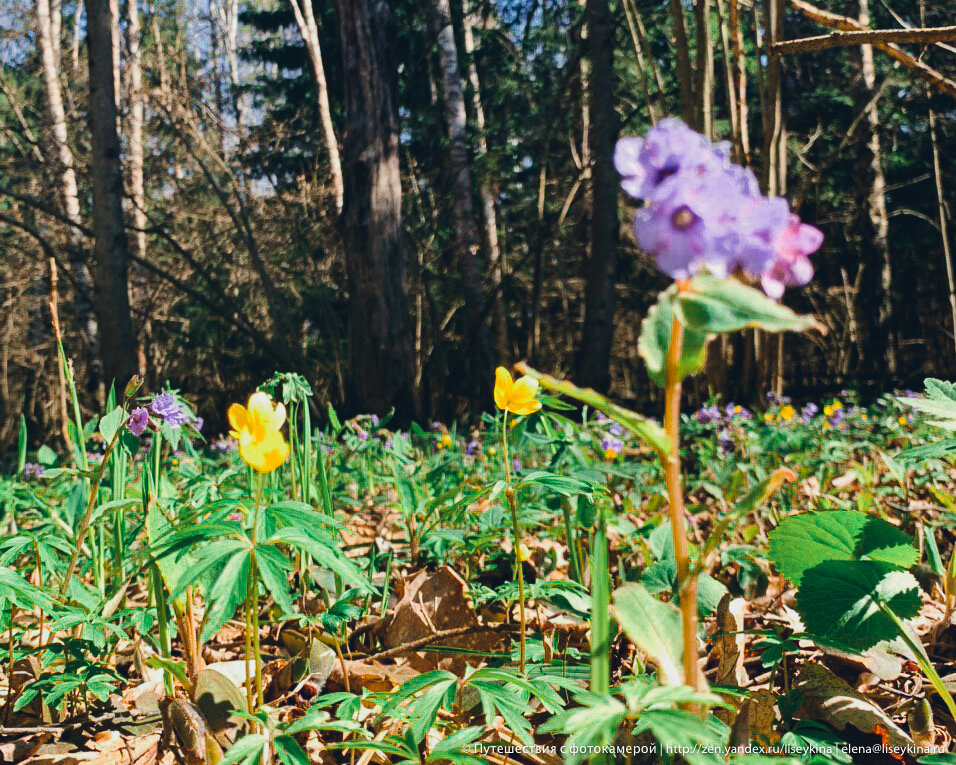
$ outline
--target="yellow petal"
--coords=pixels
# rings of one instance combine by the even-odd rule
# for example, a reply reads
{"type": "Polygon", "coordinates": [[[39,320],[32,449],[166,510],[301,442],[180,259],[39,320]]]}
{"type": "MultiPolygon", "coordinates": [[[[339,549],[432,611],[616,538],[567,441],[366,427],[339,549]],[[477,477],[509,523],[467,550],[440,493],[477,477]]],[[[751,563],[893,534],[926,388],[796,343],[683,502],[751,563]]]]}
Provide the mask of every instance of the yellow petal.
{"type": "Polygon", "coordinates": [[[538,387],[538,380],[526,375],[518,380],[513,387],[508,405],[509,410],[516,414],[523,415],[531,414],[537,411],[541,408],[541,403],[536,398],[538,387]]]}
{"type": "Polygon", "coordinates": [[[228,414],[229,421],[234,431],[240,431],[245,427],[247,418],[247,412],[245,407],[238,403],[234,403],[229,407],[228,414]]]}
{"type": "Polygon", "coordinates": [[[496,405],[499,409],[507,409],[513,385],[513,381],[511,375],[505,367],[499,366],[495,371],[496,379],[494,390],[494,398],[496,405]]]}
{"type": "Polygon", "coordinates": [[[272,418],[272,427],[277,430],[284,424],[286,417],[286,409],[282,403],[275,404],[275,409],[272,418]]]}

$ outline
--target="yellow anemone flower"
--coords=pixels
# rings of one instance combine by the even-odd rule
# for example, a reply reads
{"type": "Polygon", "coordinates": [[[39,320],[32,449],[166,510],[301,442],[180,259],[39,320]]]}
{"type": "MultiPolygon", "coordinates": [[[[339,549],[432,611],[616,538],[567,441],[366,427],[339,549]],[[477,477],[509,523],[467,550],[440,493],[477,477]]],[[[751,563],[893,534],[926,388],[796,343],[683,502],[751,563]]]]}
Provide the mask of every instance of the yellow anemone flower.
{"type": "Polygon", "coordinates": [[[286,412],[282,403],[274,404],[269,396],[263,392],[257,392],[250,397],[247,408],[237,403],[231,405],[228,411],[228,417],[233,429],[229,434],[239,441],[240,456],[246,463],[259,472],[271,472],[285,462],[289,453],[289,445],[285,442],[280,429],[285,420],[286,412]]]}
{"type": "Polygon", "coordinates": [[[781,408],[780,413],[781,418],[785,420],[790,420],[794,418],[796,414],[795,408],[791,404],[787,404],[781,408]]]}
{"type": "Polygon", "coordinates": [[[494,388],[494,399],[498,408],[519,415],[529,415],[538,411],[541,407],[541,402],[536,398],[538,389],[538,381],[531,377],[526,375],[515,381],[505,367],[499,366],[496,370],[496,380],[494,388]]]}

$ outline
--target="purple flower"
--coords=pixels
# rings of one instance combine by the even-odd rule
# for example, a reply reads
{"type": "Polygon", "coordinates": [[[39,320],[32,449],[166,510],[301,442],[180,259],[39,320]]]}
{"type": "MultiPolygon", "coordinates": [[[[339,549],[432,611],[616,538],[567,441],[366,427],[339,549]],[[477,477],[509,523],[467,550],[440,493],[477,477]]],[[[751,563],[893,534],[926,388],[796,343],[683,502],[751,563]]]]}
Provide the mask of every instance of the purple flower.
{"type": "Polygon", "coordinates": [[[513,466],[515,472],[520,472],[522,468],[522,463],[519,457],[515,456],[513,459],[513,466]]]}
{"type": "Polygon", "coordinates": [[[622,424],[615,420],[611,420],[609,427],[609,432],[614,436],[620,437],[624,435],[626,431],[622,424]]]}
{"type": "Polygon", "coordinates": [[[625,446],[624,441],[609,435],[602,438],[601,445],[602,448],[605,452],[610,449],[615,450],[613,451],[618,452],[625,446]]]}
{"type": "Polygon", "coordinates": [[[141,406],[134,409],[129,418],[128,425],[129,430],[136,436],[141,436],[145,430],[149,423],[149,413],[146,407],[141,406]]]}
{"type": "Polygon", "coordinates": [[[707,405],[698,410],[697,415],[698,419],[703,422],[707,422],[720,420],[722,415],[720,409],[716,404],[712,403],[712,404],[707,405]]]}
{"type": "Polygon", "coordinates": [[[24,464],[23,473],[25,477],[39,477],[44,473],[45,469],[42,464],[28,462],[24,464]]]}
{"type": "Polygon", "coordinates": [[[197,432],[201,431],[203,427],[204,423],[204,419],[201,417],[197,417],[195,424],[195,428],[197,432]]]}
{"type": "Polygon", "coordinates": [[[359,438],[363,439],[367,439],[370,433],[359,425],[357,423],[355,426],[355,431],[359,438]]]}
{"type": "Polygon", "coordinates": [[[659,268],[675,279],[688,278],[704,269],[721,278],[740,268],[759,278],[767,295],[778,299],[786,286],[808,283],[814,271],[807,256],[822,244],[822,233],[793,215],[785,198],[761,196],[756,178],[750,170],[729,163],[727,144],[714,144],[679,121],[670,117],[652,127],[644,138],[626,137],[618,140],[614,160],[626,192],[646,202],[634,220],[639,246],[655,255],[659,268]]]}
{"type": "Polygon", "coordinates": [[[166,391],[156,396],[151,403],[150,408],[154,414],[162,418],[172,427],[178,427],[189,421],[189,417],[184,411],[181,403],[172,392],[166,391]]]}
{"type": "Polygon", "coordinates": [[[479,435],[475,434],[466,446],[465,454],[469,456],[476,456],[480,451],[481,447],[481,443],[479,435]]]}
{"type": "Polygon", "coordinates": [[[818,405],[812,402],[808,402],[802,409],[801,415],[804,422],[808,422],[819,413],[819,409],[818,405]]]}

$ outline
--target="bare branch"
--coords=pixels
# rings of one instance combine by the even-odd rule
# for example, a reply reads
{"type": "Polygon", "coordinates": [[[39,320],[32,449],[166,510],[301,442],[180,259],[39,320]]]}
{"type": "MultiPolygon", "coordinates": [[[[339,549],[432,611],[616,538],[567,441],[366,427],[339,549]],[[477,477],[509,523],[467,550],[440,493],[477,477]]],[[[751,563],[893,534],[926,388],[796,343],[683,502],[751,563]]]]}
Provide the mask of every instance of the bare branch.
{"type": "Polygon", "coordinates": [[[837,47],[882,43],[918,43],[927,44],[941,42],[956,41],[956,26],[932,28],[888,29],[849,31],[834,31],[828,34],[775,43],[771,47],[771,52],[775,54],[797,53],[837,47]]]}

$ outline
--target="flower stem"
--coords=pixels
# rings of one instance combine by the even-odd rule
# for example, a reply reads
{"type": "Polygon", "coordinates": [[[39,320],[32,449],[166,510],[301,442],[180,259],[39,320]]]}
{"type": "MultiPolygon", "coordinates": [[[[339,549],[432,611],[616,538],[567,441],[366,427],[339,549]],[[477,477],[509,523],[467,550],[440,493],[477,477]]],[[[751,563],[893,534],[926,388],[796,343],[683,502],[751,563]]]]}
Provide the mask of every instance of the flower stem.
{"type": "Polygon", "coordinates": [[[506,484],[505,493],[511,513],[515,562],[515,572],[517,577],[519,592],[520,648],[520,672],[524,674],[526,662],[526,626],[525,595],[523,572],[520,550],[521,543],[515,494],[511,478],[511,466],[508,447],[508,410],[505,408],[502,429],[502,437],[503,457],[505,466],[506,484]]]}
{"type": "MultiPolygon", "coordinates": [[[[682,616],[684,681],[695,690],[700,690],[700,679],[697,664],[698,657],[697,640],[698,619],[697,614],[697,577],[691,575],[679,452],[679,430],[682,383],[679,370],[684,336],[684,327],[675,314],[672,327],[671,338],[666,361],[665,413],[664,423],[671,447],[665,459],[665,475],[668,493],[677,567],[678,592],[682,616]]],[[[686,289],[686,282],[678,281],[678,290],[686,289]]]]}

